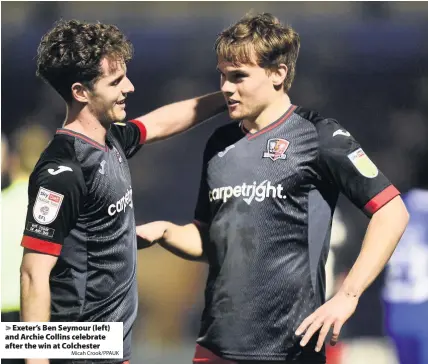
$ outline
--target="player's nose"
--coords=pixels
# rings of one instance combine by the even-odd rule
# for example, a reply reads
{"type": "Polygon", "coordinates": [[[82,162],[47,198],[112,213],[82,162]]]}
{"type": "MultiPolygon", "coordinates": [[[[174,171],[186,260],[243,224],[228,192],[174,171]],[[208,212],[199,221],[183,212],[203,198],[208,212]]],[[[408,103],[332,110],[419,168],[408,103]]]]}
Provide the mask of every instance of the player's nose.
{"type": "Polygon", "coordinates": [[[122,92],[125,94],[134,92],[135,90],[135,88],[131,81],[127,78],[127,82],[125,83],[124,88],[122,92]]]}
{"type": "Polygon", "coordinates": [[[233,83],[226,80],[222,83],[221,87],[221,91],[225,94],[227,94],[232,95],[235,91],[235,85],[233,83]]]}

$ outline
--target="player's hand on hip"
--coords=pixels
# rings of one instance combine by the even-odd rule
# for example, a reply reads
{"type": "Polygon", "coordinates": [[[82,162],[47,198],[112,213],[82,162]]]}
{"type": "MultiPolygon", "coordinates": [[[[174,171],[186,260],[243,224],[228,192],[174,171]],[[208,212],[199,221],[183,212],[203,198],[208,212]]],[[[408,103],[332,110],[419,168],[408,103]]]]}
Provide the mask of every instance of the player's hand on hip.
{"type": "Polygon", "coordinates": [[[296,331],[296,335],[300,335],[305,332],[305,333],[300,343],[301,346],[305,346],[314,334],[319,330],[319,336],[315,350],[320,351],[327,335],[331,328],[333,328],[333,333],[330,342],[331,346],[337,343],[342,326],[354,312],[358,303],[358,298],[348,295],[342,291],[339,291],[336,295],[319,308],[302,322],[296,331]]]}
{"type": "Polygon", "coordinates": [[[159,239],[161,239],[166,231],[168,226],[168,222],[166,221],[156,221],[154,222],[153,222],[137,226],[136,228],[136,232],[139,237],[147,241],[152,244],[156,243],[159,239]]]}

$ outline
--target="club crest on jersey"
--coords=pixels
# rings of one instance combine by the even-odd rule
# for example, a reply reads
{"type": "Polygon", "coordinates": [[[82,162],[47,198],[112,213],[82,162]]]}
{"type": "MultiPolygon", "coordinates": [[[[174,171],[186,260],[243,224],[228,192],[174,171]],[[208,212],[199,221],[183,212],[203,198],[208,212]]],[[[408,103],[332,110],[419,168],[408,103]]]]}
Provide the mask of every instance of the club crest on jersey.
{"type": "Polygon", "coordinates": [[[39,224],[46,225],[51,223],[55,220],[57,216],[64,197],[63,195],[53,191],[40,187],[37,195],[35,203],[33,209],[33,217],[39,224]]]}
{"type": "Polygon", "coordinates": [[[286,159],[286,157],[285,153],[290,143],[287,140],[279,138],[273,138],[268,140],[267,145],[267,152],[263,152],[263,158],[269,158],[273,161],[275,161],[279,159],[286,159]]]}

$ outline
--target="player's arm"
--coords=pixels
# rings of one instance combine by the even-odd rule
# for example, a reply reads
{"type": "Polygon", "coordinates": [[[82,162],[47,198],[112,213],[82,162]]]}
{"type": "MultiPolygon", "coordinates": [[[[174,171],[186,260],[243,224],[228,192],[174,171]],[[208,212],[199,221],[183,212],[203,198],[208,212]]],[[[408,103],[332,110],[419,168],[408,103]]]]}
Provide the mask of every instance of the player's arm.
{"type": "Polygon", "coordinates": [[[221,92],[215,92],[207,95],[170,104],[159,108],[143,116],[136,118],[133,122],[140,123],[140,127],[143,135],[145,132],[144,142],[149,143],[158,140],[164,139],[176,134],[184,131],[195,125],[216,115],[221,112],[226,110],[226,106],[224,98],[221,92]]]}
{"type": "Polygon", "coordinates": [[[178,225],[165,221],[156,221],[143,225],[137,226],[137,235],[151,244],[157,243],[167,250],[180,257],[189,260],[204,260],[202,237],[202,231],[194,224],[178,225]]]}
{"type": "Polygon", "coordinates": [[[406,228],[409,218],[407,210],[398,191],[369,158],[355,139],[337,123],[330,122],[325,125],[321,132],[322,143],[320,153],[320,160],[326,175],[328,175],[331,182],[335,185],[359,208],[371,219],[369,223],[359,256],[340,290],[348,296],[358,298],[381,272],[392,254],[406,228]]]}
{"type": "Polygon", "coordinates": [[[409,217],[398,190],[394,187],[363,151],[360,146],[347,131],[335,122],[330,120],[324,120],[318,127],[320,143],[318,160],[321,180],[340,190],[359,208],[371,219],[358,258],[337,294],[303,321],[296,331],[297,336],[306,331],[301,343],[303,347],[315,333],[320,330],[319,337],[316,350],[320,350],[331,327],[333,326],[332,344],[336,343],[342,326],[355,311],[360,296],[379,274],[389,259],[397,245],[407,225],[409,217]]]}
{"type": "Polygon", "coordinates": [[[195,218],[193,223],[182,226],[165,221],[158,221],[143,225],[137,226],[137,235],[141,238],[149,242],[149,244],[158,243],[163,247],[176,255],[189,260],[207,260],[206,250],[209,240],[209,226],[211,219],[211,215],[209,201],[209,189],[207,181],[207,163],[209,159],[211,148],[211,138],[207,144],[204,153],[201,179],[197,203],[195,211],[195,218]]]}
{"type": "Polygon", "coordinates": [[[340,290],[347,296],[358,298],[382,271],[395,249],[406,227],[409,220],[409,214],[400,196],[396,196],[391,201],[375,212],[370,221],[365,235],[360,253],[357,259],[345,280],[340,290]]]}
{"type": "Polygon", "coordinates": [[[40,163],[30,177],[29,192],[29,203],[21,246],[25,247],[21,265],[21,321],[50,321],[50,289],[49,280],[51,272],[60,256],[64,240],[76,223],[79,212],[82,197],[85,192],[83,177],[78,165],[68,160],[53,162],[40,163]]]}
{"type": "Polygon", "coordinates": [[[30,322],[46,322],[50,320],[50,294],[49,279],[50,273],[57,261],[57,257],[30,250],[25,248],[21,266],[21,321],[30,322]]]}

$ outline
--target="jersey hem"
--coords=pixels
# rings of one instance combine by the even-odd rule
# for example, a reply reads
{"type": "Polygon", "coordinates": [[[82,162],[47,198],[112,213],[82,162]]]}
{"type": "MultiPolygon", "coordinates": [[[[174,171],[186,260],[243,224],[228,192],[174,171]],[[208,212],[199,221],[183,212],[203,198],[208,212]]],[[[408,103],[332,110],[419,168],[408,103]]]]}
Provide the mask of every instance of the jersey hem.
{"type": "MultiPolygon", "coordinates": [[[[199,343],[196,344],[210,351],[215,355],[223,359],[245,361],[249,360],[250,361],[254,360],[261,361],[284,361],[286,362],[291,360],[288,354],[267,354],[269,355],[235,353],[218,350],[209,346],[199,343]]],[[[313,357],[306,357],[300,360],[309,362],[312,364],[326,364],[326,358],[318,358],[315,356],[313,357]]]]}
{"type": "MultiPolygon", "coordinates": [[[[229,360],[234,360],[245,361],[249,360],[250,361],[254,360],[261,361],[273,361],[271,362],[277,361],[286,362],[291,361],[289,362],[295,361],[299,362],[299,359],[294,359],[296,360],[290,359],[286,354],[286,356],[278,354],[279,355],[268,355],[260,356],[262,355],[234,354],[225,354],[222,352],[220,352],[222,358],[229,360]]],[[[327,360],[312,358],[307,358],[301,360],[313,364],[325,364],[327,360]]]]}

